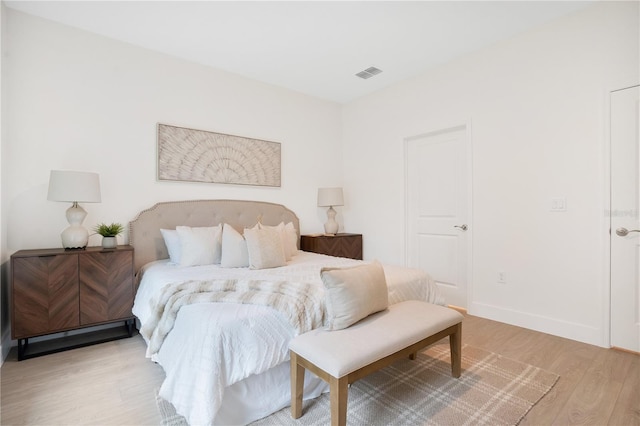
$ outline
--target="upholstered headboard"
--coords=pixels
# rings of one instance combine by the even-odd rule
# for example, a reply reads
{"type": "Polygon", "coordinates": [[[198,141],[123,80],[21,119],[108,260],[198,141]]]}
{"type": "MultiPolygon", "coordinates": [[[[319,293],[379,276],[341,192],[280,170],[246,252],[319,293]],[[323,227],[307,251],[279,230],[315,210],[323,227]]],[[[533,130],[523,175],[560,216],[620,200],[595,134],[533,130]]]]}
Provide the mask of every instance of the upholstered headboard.
{"type": "Polygon", "coordinates": [[[253,227],[258,221],[265,225],[276,225],[282,222],[292,222],[299,236],[299,220],[295,213],[282,205],[267,202],[236,200],[194,200],[188,201],[162,202],[142,211],[129,224],[129,243],[135,248],[134,261],[136,273],[144,264],[153,261],[168,258],[168,253],[161,234],[160,229],[173,229],[177,226],[214,226],[222,223],[226,223],[236,228],[240,233],[245,228],[253,227]]]}

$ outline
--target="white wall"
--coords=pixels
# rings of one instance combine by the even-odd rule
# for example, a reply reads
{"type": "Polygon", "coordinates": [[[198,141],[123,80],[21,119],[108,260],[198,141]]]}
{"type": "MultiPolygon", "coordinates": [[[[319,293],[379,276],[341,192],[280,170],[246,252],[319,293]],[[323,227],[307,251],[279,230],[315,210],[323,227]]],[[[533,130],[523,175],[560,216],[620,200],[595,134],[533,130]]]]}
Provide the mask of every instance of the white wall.
{"type": "Polygon", "coordinates": [[[603,269],[604,151],[608,91],[639,83],[638,2],[606,2],[464,57],[418,77],[346,105],[344,112],[344,184],[353,194],[345,220],[347,230],[365,234],[365,258],[378,258],[393,263],[404,264],[404,138],[456,125],[470,123],[473,152],[473,264],[469,311],[475,314],[590,343],[608,346],[606,316],[608,283],[603,269]],[[567,213],[550,213],[551,198],[561,196],[567,199],[567,213]],[[507,285],[496,283],[498,270],[506,271],[507,285]]]}
{"type": "MultiPolygon", "coordinates": [[[[7,261],[9,257],[6,248],[3,227],[0,225],[0,366],[9,352],[10,347],[8,343],[10,338],[9,329],[9,311],[3,308],[8,298],[8,274],[7,261]]],[[[2,157],[4,135],[3,114],[6,109],[4,103],[2,86],[4,85],[3,60],[2,47],[6,38],[4,35],[6,27],[6,15],[4,3],[0,1],[0,212],[2,212],[2,207],[3,203],[2,198],[2,186],[3,182],[2,175],[3,164],[2,157]]]]}
{"type": "MultiPolygon", "coordinates": [[[[6,19],[3,96],[10,108],[4,111],[2,149],[3,160],[2,229],[3,263],[15,250],[61,246],[59,234],[67,225],[64,212],[70,205],[46,201],[49,172],[53,169],[94,171],[100,174],[103,203],[82,205],[89,213],[84,223],[89,230],[98,222],[129,222],[141,210],[163,200],[224,198],[262,200],[285,204],[299,215],[303,232],[320,232],[325,213],[316,207],[317,187],[341,185],[341,106],[129,45],[5,8],[6,19]],[[158,122],[280,142],[282,146],[282,186],[278,188],[215,184],[156,182],[156,126],[158,122]]],[[[88,245],[100,245],[99,236],[92,236],[88,245]]]]}
{"type": "MultiPolygon", "coordinates": [[[[310,97],[108,39],[8,9],[8,31],[6,69],[8,82],[5,95],[11,106],[5,117],[8,124],[4,156],[8,159],[4,173],[8,179],[3,196],[5,204],[8,251],[29,248],[60,246],[59,233],[67,224],[64,214],[69,205],[46,201],[49,170],[54,169],[97,171],[101,178],[102,204],[83,204],[89,214],[84,224],[89,227],[98,222],[128,222],[140,210],[162,200],[212,198],[255,199],[283,203],[299,214],[304,231],[321,230],[315,199],[318,185],[341,184],[340,142],[341,122],[339,105],[310,97]],[[156,182],[156,126],[158,122],[282,142],[282,188],[271,188],[235,185],[156,182]]],[[[89,245],[100,245],[99,236],[93,236],[89,245]]]]}

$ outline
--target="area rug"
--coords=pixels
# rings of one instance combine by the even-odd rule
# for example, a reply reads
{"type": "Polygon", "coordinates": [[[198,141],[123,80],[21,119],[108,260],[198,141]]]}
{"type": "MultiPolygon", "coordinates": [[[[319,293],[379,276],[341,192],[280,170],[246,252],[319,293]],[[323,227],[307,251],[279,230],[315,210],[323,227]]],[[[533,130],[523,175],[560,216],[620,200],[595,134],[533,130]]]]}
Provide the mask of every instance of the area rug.
{"type": "MultiPolygon", "coordinates": [[[[462,373],[459,379],[451,378],[449,343],[435,345],[418,354],[417,360],[401,360],[386,368],[370,375],[349,386],[347,424],[353,425],[517,425],[535,404],[555,385],[560,376],[536,367],[506,358],[479,348],[465,345],[462,351],[462,373]]],[[[329,394],[324,394],[318,398],[304,402],[302,418],[295,420],[291,418],[289,406],[265,418],[252,423],[253,426],[282,425],[326,425],[330,423],[330,407],[329,394]]],[[[162,426],[183,426],[188,425],[184,418],[176,414],[172,405],[158,396],[158,405],[163,421],[162,426]]]]}

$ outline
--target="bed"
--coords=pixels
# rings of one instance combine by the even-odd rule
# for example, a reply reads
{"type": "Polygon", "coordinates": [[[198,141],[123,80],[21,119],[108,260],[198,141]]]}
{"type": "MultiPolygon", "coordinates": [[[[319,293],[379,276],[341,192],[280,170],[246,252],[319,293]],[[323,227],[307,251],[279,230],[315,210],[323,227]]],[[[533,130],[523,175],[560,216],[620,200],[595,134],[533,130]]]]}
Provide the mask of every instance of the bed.
{"type": "MultiPolygon", "coordinates": [[[[290,404],[288,341],[296,335],[309,329],[322,327],[322,303],[323,286],[319,271],[324,267],[347,267],[363,264],[359,261],[299,251],[299,221],[295,213],[282,205],[264,202],[235,200],[197,200],[159,203],[139,213],[129,226],[130,243],[135,249],[135,267],[138,285],[133,310],[147,345],[147,356],[162,366],[167,375],[158,394],[173,404],[179,414],[183,415],[191,425],[246,424],[266,416],[290,404]],[[175,261],[166,232],[170,230],[185,232],[197,228],[215,228],[238,234],[244,233],[249,251],[255,254],[254,235],[272,235],[279,232],[284,246],[289,246],[288,260],[281,266],[259,268],[241,267],[224,267],[219,263],[185,266],[175,261]],[[247,230],[267,229],[264,234],[247,230]]],[[[439,304],[443,302],[431,278],[422,270],[384,265],[390,304],[413,298],[439,304]]],[[[304,392],[305,398],[313,398],[329,390],[325,382],[307,372],[304,392]]],[[[221,256],[232,251],[226,233],[220,244],[221,256]]]]}

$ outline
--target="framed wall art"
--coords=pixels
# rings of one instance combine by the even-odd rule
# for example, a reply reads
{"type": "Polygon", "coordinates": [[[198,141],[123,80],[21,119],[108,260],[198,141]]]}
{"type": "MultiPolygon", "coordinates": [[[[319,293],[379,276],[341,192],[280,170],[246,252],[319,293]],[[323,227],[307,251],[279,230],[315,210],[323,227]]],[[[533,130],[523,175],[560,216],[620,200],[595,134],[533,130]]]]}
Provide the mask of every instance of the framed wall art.
{"type": "Polygon", "coordinates": [[[158,180],[236,184],[281,187],[281,143],[274,142],[201,130],[158,124],[157,135],[158,140],[157,151],[158,161],[157,166],[158,180]]]}

